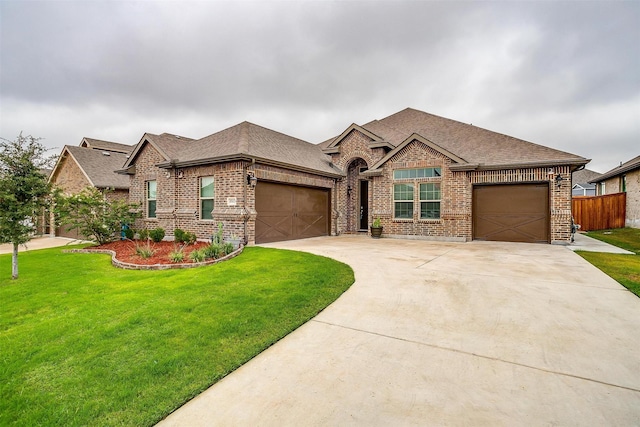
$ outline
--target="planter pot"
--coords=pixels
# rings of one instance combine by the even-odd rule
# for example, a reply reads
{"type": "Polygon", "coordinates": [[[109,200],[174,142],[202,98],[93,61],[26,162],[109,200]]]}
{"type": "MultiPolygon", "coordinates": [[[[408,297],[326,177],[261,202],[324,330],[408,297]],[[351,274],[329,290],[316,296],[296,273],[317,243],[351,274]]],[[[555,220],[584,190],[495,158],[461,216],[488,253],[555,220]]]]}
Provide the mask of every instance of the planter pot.
{"type": "Polygon", "coordinates": [[[371,235],[372,238],[380,238],[383,230],[383,227],[370,227],[371,235]]]}
{"type": "Polygon", "coordinates": [[[230,239],[227,241],[233,244],[234,251],[235,249],[236,251],[239,247],[242,241],[241,239],[230,239]]]}

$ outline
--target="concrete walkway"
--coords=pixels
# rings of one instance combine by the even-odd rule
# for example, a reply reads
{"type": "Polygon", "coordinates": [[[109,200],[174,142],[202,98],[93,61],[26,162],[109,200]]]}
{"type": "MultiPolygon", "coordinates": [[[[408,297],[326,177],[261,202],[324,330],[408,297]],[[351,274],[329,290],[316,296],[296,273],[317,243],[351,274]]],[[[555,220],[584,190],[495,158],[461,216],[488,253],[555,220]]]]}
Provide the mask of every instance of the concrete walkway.
{"type": "MultiPolygon", "coordinates": [[[[84,243],[84,241],[60,237],[38,237],[31,240],[25,245],[20,245],[18,250],[21,252],[32,250],[42,249],[84,243]]],[[[13,253],[13,244],[0,244],[0,254],[13,253]]]]}
{"type": "Polygon", "coordinates": [[[301,426],[354,425],[378,426],[435,425],[509,426],[542,425],[640,425],[640,299],[574,253],[562,246],[490,242],[448,243],[345,236],[284,242],[267,246],[306,251],[334,258],[352,265],[357,281],[343,296],[309,322],[170,415],[160,426],[301,426]]]}
{"type": "Polygon", "coordinates": [[[573,243],[567,246],[568,249],[575,251],[580,251],[599,252],[619,254],[629,254],[633,255],[634,253],[593,238],[581,233],[575,233],[575,238],[573,243]]]}

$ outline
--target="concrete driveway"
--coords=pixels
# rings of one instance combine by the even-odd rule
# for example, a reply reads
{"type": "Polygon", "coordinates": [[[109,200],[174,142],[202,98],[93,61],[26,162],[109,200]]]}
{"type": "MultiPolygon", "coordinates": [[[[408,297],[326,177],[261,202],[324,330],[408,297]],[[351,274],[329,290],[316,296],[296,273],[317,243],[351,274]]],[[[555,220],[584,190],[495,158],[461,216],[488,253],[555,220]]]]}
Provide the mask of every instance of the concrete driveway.
{"type": "Polygon", "coordinates": [[[357,282],[341,297],[318,316],[169,416],[161,426],[212,426],[437,425],[472,426],[569,425],[640,425],[640,299],[563,246],[488,242],[450,243],[345,236],[283,242],[266,246],[306,251],[334,258],[353,266],[357,282]]]}

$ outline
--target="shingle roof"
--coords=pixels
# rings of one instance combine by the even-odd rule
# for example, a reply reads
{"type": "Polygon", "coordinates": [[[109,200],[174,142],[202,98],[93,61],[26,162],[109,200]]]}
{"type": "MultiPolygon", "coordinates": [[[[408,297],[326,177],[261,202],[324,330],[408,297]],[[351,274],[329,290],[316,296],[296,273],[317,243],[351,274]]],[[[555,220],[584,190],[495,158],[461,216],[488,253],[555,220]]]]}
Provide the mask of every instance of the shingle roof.
{"type": "Polygon", "coordinates": [[[239,124],[195,141],[179,150],[173,151],[171,155],[171,164],[180,167],[230,160],[234,158],[252,158],[262,162],[333,176],[338,176],[342,173],[332,166],[329,156],[323,153],[319,146],[245,121],[239,124]]]}
{"type": "Polygon", "coordinates": [[[572,173],[572,180],[573,184],[586,184],[602,175],[598,172],[587,169],[581,169],[583,170],[576,171],[572,173]]]}
{"type": "Polygon", "coordinates": [[[414,133],[419,135],[446,151],[454,154],[471,165],[477,165],[481,167],[490,167],[553,164],[586,164],[589,160],[582,157],[484,129],[479,127],[434,115],[408,108],[380,120],[375,120],[364,125],[362,127],[380,136],[396,147],[407,140],[414,133]]]}
{"type": "Polygon", "coordinates": [[[80,145],[82,147],[86,147],[101,150],[124,153],[129,153],[133,150],[134,146],[108,141],[99,140],[85,137],[82,141],[80,145]]]}
{"type": "Polygon", "coordinates": [[[76,146],[65,146],[62,152],[62,156],[66,151],[71,154],[79,166],[84,172],[95,187],[102,188],[129,189],[129,176],[116,174],[115,170],[120,169],[127,159],[127,154],[123,153],[106,151],[76,146]]]}
{"type": "Polygon", "coordinates": [[[637,169],[640,169],[640,155],[628,161],[611,170],[606,172],[595,179],[593,179],[589,182],[600,182],[612,177],[637,169]]]}

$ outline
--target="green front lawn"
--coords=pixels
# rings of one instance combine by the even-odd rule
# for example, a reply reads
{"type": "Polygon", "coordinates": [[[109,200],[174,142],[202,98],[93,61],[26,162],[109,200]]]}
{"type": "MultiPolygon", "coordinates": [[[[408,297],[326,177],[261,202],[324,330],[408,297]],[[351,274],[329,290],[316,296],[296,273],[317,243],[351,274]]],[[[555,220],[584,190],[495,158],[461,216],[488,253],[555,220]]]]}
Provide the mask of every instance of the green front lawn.
{"type": "Polygon", "coordinates": [[[588,236],[636,253],[636,254],[640,254],[640,229],[632,228],[622,228],[618,229],[604,230],[586,232],[587,237],[588,236]]]}
{"type": "Polygon", "coordinates": [[[353,271],[346,265],[330,259],[305,253],[251,247],[238,257],[214,266],[183,270],[149,271],[129,271],[112,268],[109,256],[96,254],[64,254],[60,248],[20,253],[20,280],[10,280],[10,255],[0,255],[0,425],[137,425],[152,425],[311,318],[342,294],[354,281],[353,271]]]}
{"type": "Polygon", "coordinates": [[[628,228],[617,229],[586,232],[588,236],[636,253],[636,255],[612,254],[606,253],[582,252],[576,252],[589,262],[610,276],[638,296],[640,296],[640,255],[640,229],[628,228]]]}

